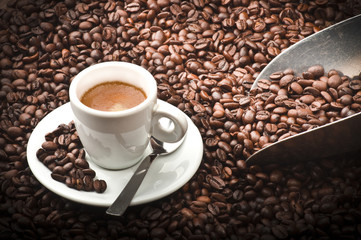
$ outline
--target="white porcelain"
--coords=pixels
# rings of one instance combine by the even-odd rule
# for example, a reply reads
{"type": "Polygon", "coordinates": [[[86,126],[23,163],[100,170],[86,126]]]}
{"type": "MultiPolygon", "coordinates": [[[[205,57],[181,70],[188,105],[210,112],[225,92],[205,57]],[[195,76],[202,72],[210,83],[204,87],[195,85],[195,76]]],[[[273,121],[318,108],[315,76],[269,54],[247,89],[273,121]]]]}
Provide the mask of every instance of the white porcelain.
{"type": "MultiPolygon", "coordinates": [[[[53,180],[50,175],[51,171],[41,162],[37,158],[35,154],[45,140],[45,135],[55,129],[61,124],[68,124],[73,118],[73,114],[69,103],[68,103],[54,110],[41,120],[31,134],[27,147],[27,158],[29,166],[31,170],[40,183],[53,192],[67,199],[77,202],[89,205],[105,207],[109,207],[120,193],[136,169],[139,163],[129,168],[121,170],[110,170],[100,167],[96,164],[88,157],[86,158],[91,168],[97,173],[96,178],[105,180],[107,183],[107,190],[103,193],[89,192],[76,190],[68,187],[63,183],[53,180]]],[[[162,107],[166,105],[172,111],[180,112],[187,119],[188,125],[188,130],[183,143],[180,148],[170,155],[160,156],[153,162],[145,178],[133,199],[130,205],[135,205],[142,204],[162,198],[172,193],[181,187],[190,180],[197,170],[201,162],[203,154],[203,144],[201,136],[197,128],[189,118],[177,108],[163,101],[158,100],[158,104],[162,107]]],[[[144,154],[148,154],[151,151],[149,145],[144,154]]]]}
{"type": "Polygon", "coordinates": [[[148,144],[151,135],[164,142],[175,142],[181,139],[187,130],[187,121],[183,114],[179,112],[172,112],[168,105],[157,105],[157,85],[153,76],[145,69],[137,65],[125,62],[103,62],[89,67],[77,74],[71,82],[69,92],[71,107],[75,116],[74,120],[77,131],[85,149],[96,164],[107,169],[122,169],[132,166],[140,160],[148,144]],[[86,91],[98,84],[111,81],[119,81],[130,84],[142,89],[145,93],[147,97],[142,103],[132,108],[123,111],[109,112],[92,109],[81,103],[80,99],[86,91]],[[171,131],[162,128],[158,121],[164,117],[171,119],[174,123],[174,129],[171,131]]]}

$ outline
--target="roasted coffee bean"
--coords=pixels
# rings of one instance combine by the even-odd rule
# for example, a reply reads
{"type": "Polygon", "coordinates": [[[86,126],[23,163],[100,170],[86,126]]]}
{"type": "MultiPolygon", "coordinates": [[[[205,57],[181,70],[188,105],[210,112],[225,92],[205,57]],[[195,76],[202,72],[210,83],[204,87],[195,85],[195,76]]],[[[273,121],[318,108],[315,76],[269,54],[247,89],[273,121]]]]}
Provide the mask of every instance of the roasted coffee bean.
{"type": "Polygon", "coordinates": [[[58,145],[55,143],[51,141],[47,141],[42,144],[42,148],[47,151],[55,151],[57,149],[58,145]]]}
{"type": "Polygon", "coordinates": [[[77,168],[84,169],[88,168],[89,166],[88,162],[84,159],[77,158],[74,163],[74,164],[77,168]]]}
{"type": "Polygon", "coordinates": [[[65,182],[66,177],[62,174],[53,172],[52,174],[51,172],[51,177],[55,180],[61,182],[65,182]]]}
{"type": "Polygon", "coordinates": [[[106,190],[107,186],[105,181],[103,180],[99,180],[97,179],[93,181],[93,186],[94,190],[98,193],[102,193],[106,190]]]}

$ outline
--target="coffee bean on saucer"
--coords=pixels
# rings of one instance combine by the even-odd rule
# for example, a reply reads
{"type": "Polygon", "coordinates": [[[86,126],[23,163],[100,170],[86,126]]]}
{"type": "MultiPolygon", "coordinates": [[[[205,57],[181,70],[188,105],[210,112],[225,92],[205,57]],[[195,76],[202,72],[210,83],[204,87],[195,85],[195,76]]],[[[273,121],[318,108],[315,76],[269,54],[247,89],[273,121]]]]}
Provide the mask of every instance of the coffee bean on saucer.
{"type": "Polygon", "coordinates": [[[66,178],[67,177],[61,174],[58,174],[53,172],[52,174],[51,172],[51,177],[55,180],[61,182],[65,182],[66,178]]]}
{"type": "Polygon", "coordinates": [[[105,191],[107,187],[106,182],[103,180],[99,180],[97,179],[93,181],[93,187],[96,192],[101,193],[105,191]]]}
{"type": "Polygon", "coordinates": [[[78,158],[77,158],[74,163],[75,166],[80,169],[87,169],[89,166],[88,162],[84,159],[78,158]]]}

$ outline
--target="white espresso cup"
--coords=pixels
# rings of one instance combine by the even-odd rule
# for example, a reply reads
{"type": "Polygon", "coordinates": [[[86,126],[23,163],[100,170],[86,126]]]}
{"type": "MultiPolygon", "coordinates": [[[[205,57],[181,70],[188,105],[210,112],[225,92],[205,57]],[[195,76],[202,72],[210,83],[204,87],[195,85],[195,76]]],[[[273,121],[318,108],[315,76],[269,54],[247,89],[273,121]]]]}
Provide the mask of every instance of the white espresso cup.
{"type": "Polygon", "coordinates": [[[134,64],[123,62],[106,62],[93,65],[83,70],[74,77],[70,85],[69,93],[71,106],[74,116],[74,122],[80,139],[87,153],[94,162],[101,167],[109,169],[120,169],[127,168],[137,163],[142,157],[148,145],[151,136],[165,142],[175,142],[180,140],[185,134],[188,128],[186,117],[180,111],[172,111],[170,106],[166,104],[161,105],[157,104],[157,84],[155,79],[146,69],[134,64]],[[129,109],[111,112],[98,110],[88,107],[81,102],[81,98],[85,92],[97,85],[106,82],[117,81],[132,85],[143,90],[147,98],[138,105],[129,109]],[[159,121],[163,118],[168,118],[173,122],[171,130],[163,128],[159,121]]]}

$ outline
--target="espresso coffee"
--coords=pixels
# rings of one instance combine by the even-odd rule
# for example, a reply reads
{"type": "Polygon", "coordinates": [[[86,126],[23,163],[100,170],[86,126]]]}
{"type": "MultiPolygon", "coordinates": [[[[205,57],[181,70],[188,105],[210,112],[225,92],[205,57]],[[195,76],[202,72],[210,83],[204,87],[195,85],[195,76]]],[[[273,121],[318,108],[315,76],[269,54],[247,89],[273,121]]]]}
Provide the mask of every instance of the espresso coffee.
{"type": "Polygon", "coordinates": [[[81,98],[81,102],[85,105],[89,107],[97,110],[106,111],[120,111],[124,110],[129,109],[136,106],[142,102],[146,99],[146,94],[139,88],[129,84],[117,81],[110,82],[105,82],[97,85],[87,91],[81,98]]]}

